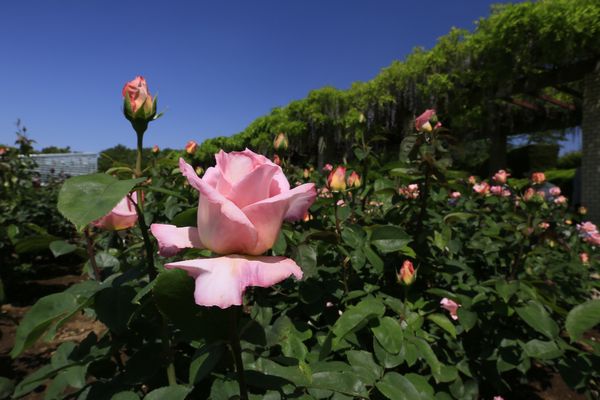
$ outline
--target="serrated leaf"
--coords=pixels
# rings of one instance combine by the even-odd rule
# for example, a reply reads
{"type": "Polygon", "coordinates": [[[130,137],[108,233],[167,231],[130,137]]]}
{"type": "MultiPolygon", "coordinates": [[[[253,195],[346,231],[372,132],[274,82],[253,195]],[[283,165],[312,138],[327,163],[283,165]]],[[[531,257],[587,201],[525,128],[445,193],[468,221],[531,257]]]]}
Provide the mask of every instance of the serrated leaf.
{"type": "Polygon", "coordinates": [[[394,400],[421,400],[421,395],[412,382],[403,376],[395,372],[387,372],[383,379],[376,384],[377,389],[385,396],[389,399],[394,400]]]}
{"type": "Polygon", "coordinates": [[[517,313],[530,327],[551,339],[556,338],[559,332],[558,326],[545,309],[539,302],[531,300],[524,306],[516,308],[517,313]]]}
{"type": "Polygon", "coordinates": [[[98,219],[109,213],[133,188],[137,184],[143,182],[146,178],[141,178],[125,180],[119,180],[109,175],[100,173],[72,177],[66,180],[59,193],[58,202],[58,209],[62,215],[72,222],[76,227],[80,231],[93,221],[98,219]]]}
{"type": "Polygon", "coordinates": [[[573,341],[579,340],[583,334],[588,330],[599,324],[600,324],[600,300],[591,300],[576,306],[568,313],[565,324],[565,327],[570,336],[573,341]]]}
{"type": "Polygon", "coordinates": [[[447,332],[454,338],[456,338],[456,328],[452,322],[443,314],[436,313],[427,315],[427,318],[443,329],[447,332]]]}

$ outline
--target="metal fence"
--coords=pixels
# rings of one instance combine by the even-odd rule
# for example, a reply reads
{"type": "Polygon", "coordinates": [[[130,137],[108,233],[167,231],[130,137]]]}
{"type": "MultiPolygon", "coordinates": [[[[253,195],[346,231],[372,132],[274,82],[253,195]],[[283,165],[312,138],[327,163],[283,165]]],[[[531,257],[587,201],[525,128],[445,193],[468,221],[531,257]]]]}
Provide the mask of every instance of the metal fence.
{"type": "Polygon", "coordinates": [[[97,172],[98,165],[97,161],[99,156],[97,153],[66,153],[64,154],[37,154],[31,155],[32,159],[36,162],[37,166],[34,170],[39,173],[42,182],[47,182],[51,177],[64,176],[70,176],[83,175],[97,172]]]}

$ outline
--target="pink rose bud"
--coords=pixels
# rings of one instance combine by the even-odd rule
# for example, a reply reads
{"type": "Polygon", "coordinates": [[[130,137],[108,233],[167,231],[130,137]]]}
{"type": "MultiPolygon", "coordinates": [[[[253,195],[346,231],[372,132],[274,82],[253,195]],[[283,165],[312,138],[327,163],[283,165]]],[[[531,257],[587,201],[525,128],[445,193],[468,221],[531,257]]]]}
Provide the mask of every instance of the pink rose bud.
{"type": "Polygon", "coordinates": [[[336,204],[336,205],[340,207],[344,207],[346,205],[344,200],[342,199],[341,199],[337,201],[336,204]]]}
{"type": "Polygon", "coordinates": [[[457,320],[458,318],[457,311],[460,306],[459,304],[447,298],[443,298],[440,302],[441,307],[448,311],[450,315],[453,320],[457,320]]]}
{"type": "Polygon", "coordinates": [[[250,286],[269,287],[293,275],[297,280],[302,277],[302,269],[292,260],[284,257],[260,256],[273,246],[277,239],[283,222],[301,220],[316,198],[316,191],[313,183],[304,184],[292,189],[281,168],[265,157],[246,149],[245,151],[227,153],[220,151],[216,156],[216,166],[207,169],[202,179],[197,176],[192,167],[180,158],[180,168],[182,173],[199,193],[197,227],[180,227],[162,224],[152,224],[151,231],[158,241],[160,255],[173,256],[184,248],[203,248],[224,256],[213,258],[205,258],[188,260],[165,264],[166,269],[184,269],[195,281],[195,301],[197,305],[225,308],[235,305],[241,305],[245,289],[250,286]]]}
{"type": "Polygon", "coordinates": [[[0,156],[5,154],[7,152],[7,148],[4,146],[0,146],[0,156]]]}
{"type": "Polygon", "coordinates": [[[582,264],[587,265],[589,264],[589,257],[588,253],[584,252],[583,252],[579,254],[580,262],[581,260],[582,264]]]}
{"type": "Polygon", "coordinates": [[[493,176],[493,180],[497,183],[501,184],[502,185],[506,183],[507,182],[507,178],[511,175],[504,170],[500,170],[493,176]]]}
{"type": "Polygon", "coordinates": [[[475,176],[470,176],[468,179],[468,183],[472,185],[474,185],[478,182],[477,181],[475,176]]]}
{"type": "Polygon", "coordinates": [[[450,193],[450,197],[454,199],[457,199],[461,197],[461,193],[457,191],[453,191],[455,192],[450,193]]]}
{"type": "Polygon", "coordinates": [[[289,145],[288,139],[285,133],[281,132],[275,137],[273,144],[274,149],[278,151],[283,150],[283,151],[287,150],[287,149],[289,145]]]}
{"type": "Polygon", "coordinates": [[[189,154],[191,155],[195,153],[197,149],[197,143],[193,140],[191,140],[187,142],[185,146],[185,151],[189,154]]]}
{"type": "Polygon", "coordinates": [[[473,190],[477,193],[481,195],[485,195],[485,194],[489,193],[490,189],[490,185],[486,182],[482,182],[482,183],[473,185],[473,190]]]}
{"type": "MultiPolygon", "coordinates": [[[[91,223],[95,226],[102,229],[114,231],[126,229],[133,227],[137,223],[138,217],[134,205],[128,197],[124,197],[107,215],[91,223]]],[[[137,202],[137,193],[133,192],[131,195],[132,199],[137,202]]]]}
{"type": "Polygon", "coordinates": [[[338,166],[335,170],[330,173],[327,180],[329,188],[333,191],[342,191],[346,189],[346,181],[345,177],[346,171],[346,167],[338,166]]]}
{"type": "Polygon", "coordinates": [[[357,188],[361,186],[361,179],[359,175],[354,171],[350,174],[350,175],[347,180],[347,183],[349,187],[353,187],[357,188]]]}
{"type": "Polygon", "coordinates": [[[400,270],[397,274],[397,279],[398,283],[404,285],[408,286],[414,283],[416,279],[416,273],[413,265],[411,261],[405,260],[400,270]]]}
{"type": "Polygon", "coordinates": [[[281,160],[280,158],[276,153],[273,158],[273,162],[277,165],[280,166],[281,164],[281,160]]]}
{"type": "Polygon", "coordinates": [[[154,145],[152,149],[152,153],[157,154],[160,150],[159,146],[158,145],[154,145]]]}
{"type": "Polygon", "coordinates": [[[540,184],[544,182],[546,179],[545,174],[542,172],[534,172],[533,174],[532,172],[531,179],[532,183],[536,184],[540,184]]]}
{"type": "Polygon", "coordinates": [[[135,123],[146,123],[152,120],[156,115],[156,103],[149,91],[146,81],[142,76],[138,76],[131,81],[126,83],[123,88],[122,93],[124,100],[124,113],[127,119],[131,121],[135,128],[135,123]]]}
{"type": "MultiPolygon", "coordinates": [[[[415,120],[415,127],[418,132],[431,132],[432,130],[431,120],[434,118],[436,113],[434,109],[428,109],[418,117],[415,120]]],[[[437,118],[436,121],[437,123],[437,118]]]]}
{"type": "Polygon", "coordinates": [[[327,163],[323,168],[323,171],[330,172],[333,170],[333,166],[331,164],[327,163]]]}

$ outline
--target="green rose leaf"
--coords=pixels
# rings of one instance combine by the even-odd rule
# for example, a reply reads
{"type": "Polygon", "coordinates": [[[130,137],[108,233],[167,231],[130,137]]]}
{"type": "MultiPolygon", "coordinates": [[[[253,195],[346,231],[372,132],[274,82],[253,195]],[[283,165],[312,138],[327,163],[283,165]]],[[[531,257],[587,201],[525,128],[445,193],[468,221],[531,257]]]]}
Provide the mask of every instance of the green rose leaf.
{"type": "Polygon", "coordinates": [[[76,226],[79,231],[83,230],[89,223],[102,217],[111,211],[133,188],[137,184],[144,181],[146,178],[141,178],[125,180],[119,180],[109,175],[108,174],[96,174],[77,176],[67,179],[63,185],[60,191],[58,199],[58,208],[61,213],[76,226]]]}
{"type": "Polygon", "coordinates": [[[573,341],[579,340],[584,333],[598,324],[600,324],[600,300],[591,300],[576,306],[568,313],[565,324],[566,329],[573,341]]]}

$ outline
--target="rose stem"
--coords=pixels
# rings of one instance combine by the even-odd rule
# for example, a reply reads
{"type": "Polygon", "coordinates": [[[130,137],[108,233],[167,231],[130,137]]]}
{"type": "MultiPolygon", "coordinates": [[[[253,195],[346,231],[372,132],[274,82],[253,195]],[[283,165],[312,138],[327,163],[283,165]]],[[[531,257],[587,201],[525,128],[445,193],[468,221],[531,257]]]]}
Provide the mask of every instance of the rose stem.
{"type": "Polygon", "coordinates": [[[153,248],[152,244],[148,235],[148,228],[145,222],[144,216],[142,211],[138,205],[133,199],[129,193],[127,196],[134,205],[136,212],[138,216],[138,221],[142,235],[145,247],[146,253],[148,274],[151,281],[155,279],[157,275],[156,270],[154,266],[153,253],[153,248]]]}
{"type": "Polygon", "coordinates": [[[95,277],[98,282],[101,282],[101,276],[100,271],[96,262],[94,251],[94,244],[87,226],[84,230],[84,234],[86,241],[86,246],[88,255],[95,277]]]}
{"type": "Polygon", "coordinates": [[[240,400],[248,400],[248,393],[244,373],[243,361],[241,355],[241,346],[238,331],[238,307],[232,306],[230,310],[230,343],[236,366],[236,370],[238,379],[240,394],[240,400]]]}

